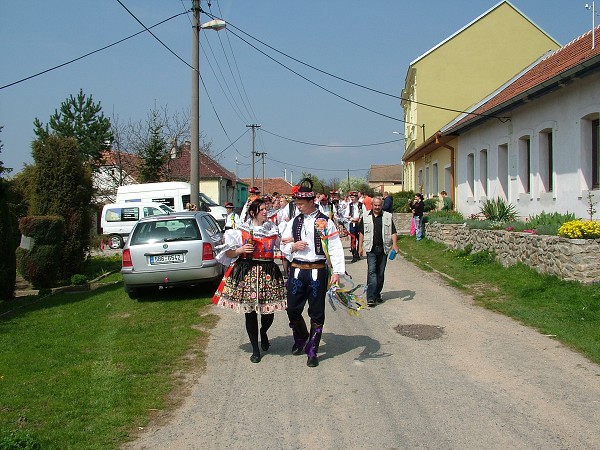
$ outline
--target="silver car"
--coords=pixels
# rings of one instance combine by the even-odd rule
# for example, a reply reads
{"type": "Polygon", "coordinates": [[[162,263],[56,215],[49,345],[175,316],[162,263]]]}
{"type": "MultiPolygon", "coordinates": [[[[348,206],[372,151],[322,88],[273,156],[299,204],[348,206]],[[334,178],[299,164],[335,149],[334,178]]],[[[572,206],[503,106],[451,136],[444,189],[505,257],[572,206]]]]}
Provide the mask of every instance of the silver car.
{"type": "Polygon", "coordinates": [[[214,247],[221,242],[223,234],[221,227],[209,213],[198,211],[181,212],[163,216],[152,216],[139,220],[131,232],[129,239],[123,250],[121,274],[123,275],[125,290],[131,298],[136,298],[142,289],[182,285],[193,285],[206,282],[216,282],[223,277],[223,266],[216,261],[214,247]]]}

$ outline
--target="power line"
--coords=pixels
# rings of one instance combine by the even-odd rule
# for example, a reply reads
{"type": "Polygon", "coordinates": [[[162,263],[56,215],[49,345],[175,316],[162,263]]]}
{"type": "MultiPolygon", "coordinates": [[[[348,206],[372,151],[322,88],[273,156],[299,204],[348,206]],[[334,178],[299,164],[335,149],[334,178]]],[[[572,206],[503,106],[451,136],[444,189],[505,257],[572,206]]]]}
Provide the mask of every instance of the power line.
{"type": "Polygon", "coordinates": [[[306,145],[321,147],[338,148],[355,148],[377,146],[382,145],[399,142],[404,139],[397,139],[376,143],[365,144],[359,145],[342,145],[320,144],[307,142],[285,137],[269,131],[263,128],[260,129],[268,134],[269,134],[280,138],[286,140],[306,145]]]}
{"type": "Polygon", "coordinates": [[[363,169],[365,168],[357,169],[330,169],[318,168],[314,168],[298,165],[287,163],[271,158],[265,158],[267,159],[278,163],[284,166],[290,166],[308,170],[317,171],[339,172],[343,172],[345,173],[349,171],[353,172],[369,170],[370,169],[363,169]]]}
{"type": "Polygon", "coordinates": [[[193,70],[195,70],[189,63],[184,60],[168,46],[159,38],[134,15],[120,0],[115,0],[143,27],[147,31],[166,49],[178,59],[182,62],[187,66],[193,70]]]}
{"type": "MultiPolygon", "coordinates": [[[[468,111],[460,110],[413,100],[407,99],[397,95],[381,91],[349,80],[323,70],[287,54],[275,48],[228,22],[228,27],[233,28],[248,36],[252,39],[258,42],[272,50],[298,63],[331,77],[363,89],[376,93],[403,101],[411,102],[419,105],[447,111],[459,113],[466,113],[486,117],[495,118],[503,122],[510,118],[481,113],[475,113],[468,111]]],[[[267,55],[230,30],[229,31],[234,35],[263,54],[299,76],[303,77],[291,69],[267,55]]],[[[412,125],[422,126],[421,125],[411,123],[397,119],[394,119],[412,125]]],[[[368,111],[375,112],[370,110],[368,111]]]]}
{"type": "MultiPolygon", "coordinates": [[[[0,91],[1,90],[20,83],[26,81],[75,62],[99,52],[107,49],[123,42],[145,32],[147,30],[142,30],[140,31],[120,40],[88,53],[63,63],[42,71],[19,80],[0,87],[0,91]]],[[[149,27],[151,29],[156,27],[179,16],[187,13],[188,12],[183,12],[172,16],[156,24],[149,27]]]]}

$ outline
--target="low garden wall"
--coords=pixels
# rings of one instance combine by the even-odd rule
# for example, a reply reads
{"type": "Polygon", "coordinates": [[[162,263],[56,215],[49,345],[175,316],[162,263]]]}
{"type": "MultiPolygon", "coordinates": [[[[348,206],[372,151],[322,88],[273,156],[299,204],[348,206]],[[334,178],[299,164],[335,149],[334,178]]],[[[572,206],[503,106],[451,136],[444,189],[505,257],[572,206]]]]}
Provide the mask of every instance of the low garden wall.
{"type": "Polygon", "coordinates": [[[506,267],[520,262],[529,266],[542,273],[555,275],[563,279],[578,281],[584,283],[600,282],[600,239],[570,239],[556,236],[538,235],[529,233],[500,230],[490,230],[470,229],[465,225],[426,223],[426,238],[444,244],[453,249],[462,249],[471,244],[473,252],[487,250],[495,253],[500,263],[506,267]]]}

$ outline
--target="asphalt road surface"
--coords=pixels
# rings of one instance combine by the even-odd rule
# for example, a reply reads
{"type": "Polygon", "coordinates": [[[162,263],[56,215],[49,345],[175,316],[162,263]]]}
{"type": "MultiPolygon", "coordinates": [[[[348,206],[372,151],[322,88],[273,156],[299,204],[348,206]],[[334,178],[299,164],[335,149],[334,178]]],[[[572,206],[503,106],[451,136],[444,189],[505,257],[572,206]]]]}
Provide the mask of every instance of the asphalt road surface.
{"type": "MultiPolygon", "coordinates": [[[[285,313],[276,314],[270,334],[271,347],[258,365],[248,361],[251,353],[242,316],[213,306],[211,311],[222,316],[209,341],[206,371],[196,379],[182,407],[141,431],[137,440],[127,445],[127,449],[542,449],[600,449],[600,367],[548,337],[503,316],[474,305],[470,298],[450,287],[438,275],[422,272],[399,256],[388,264],[382,305],[361,312],[358,318],[339,310],[334,312],[328,305],[318,368],[307,368],[305,356],[291,356],[292,338],[285,313]]],[[[346,267],[356,282],[366,282],[366,259],[346,267]]]]}

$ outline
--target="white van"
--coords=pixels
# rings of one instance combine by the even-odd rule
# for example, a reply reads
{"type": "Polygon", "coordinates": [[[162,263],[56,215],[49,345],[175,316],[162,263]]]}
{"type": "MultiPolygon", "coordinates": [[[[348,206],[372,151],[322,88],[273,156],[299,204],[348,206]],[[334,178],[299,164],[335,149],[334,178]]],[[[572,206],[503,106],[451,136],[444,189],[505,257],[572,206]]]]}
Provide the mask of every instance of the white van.
{"type": "Polygon", "coordinates": [[[101,223],[102,233],[108,236],[108,246],[112,249],[118,249],[123,247],[124,242],[138,220],[144,217],[156,215],[163,215],[175,212],[172,208],[160,203],[146,202],[125,203],[107,204],[103,206],[101,217],[101,223]]]}
{"type": "MultiPolygon", "coordinates": [[[[186,206],[190,201],[190,184],[186,182],[159,182],[155,183],[133,184],[118,187],[116,200],[118,203],[131,202],[152,202],[165,204],[177,211],[186,211],[186,206]]],[[[200,191],[199,195],[200,205],[197,205],[199,210],[209,212],[221,226],[223,229],[227,213],[226,209],[216,203],[200,191]]]]}

